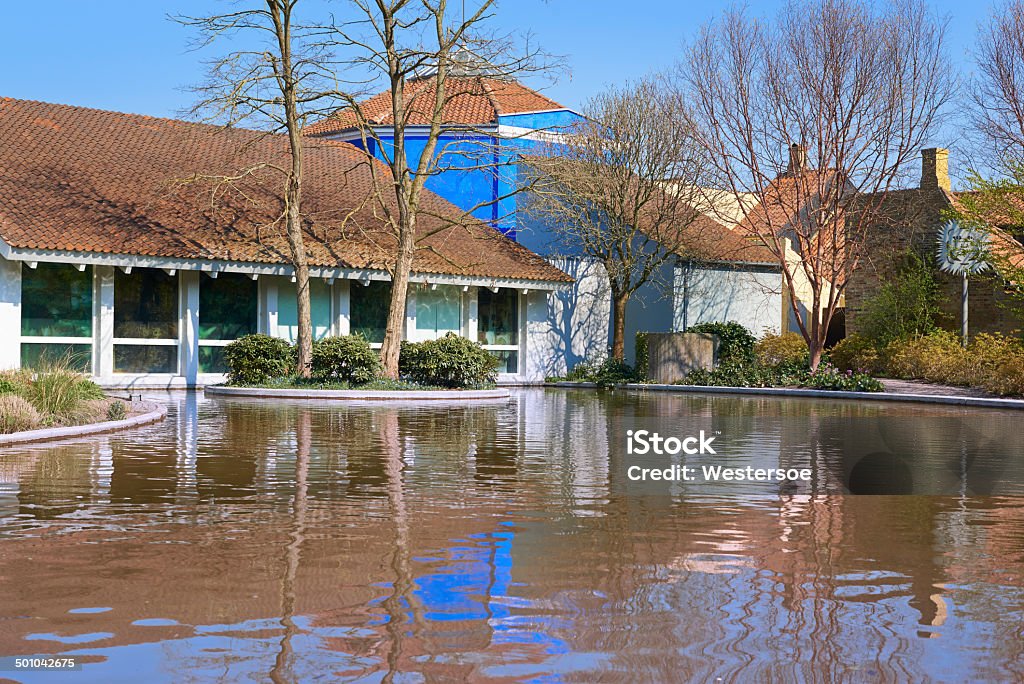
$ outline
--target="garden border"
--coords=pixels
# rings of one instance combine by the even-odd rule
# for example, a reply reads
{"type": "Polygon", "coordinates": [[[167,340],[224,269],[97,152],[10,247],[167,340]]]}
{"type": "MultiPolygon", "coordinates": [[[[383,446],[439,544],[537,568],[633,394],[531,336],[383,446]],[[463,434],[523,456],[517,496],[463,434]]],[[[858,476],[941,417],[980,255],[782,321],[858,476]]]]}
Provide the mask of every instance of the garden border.
{"type": "Polygon", "coordinates": [[[135,402],[139,406],[148,409],[146,413],[116,421],[106,421],[82,425],[52,428],[46,428],[0,435],[0,446],[5,446],[58,440],[85,436],[128,429],[155,422],[164,419],[167,414],[167,407],[161,404],[152,402],[135,402]]]}
{"type": "MultiPolygon", "coordinates": [[[[629,383],[620,383],[608,386],[620,390],[718,394],[780,396],[916,403],[950,405],[970,407],[1024,410],[1024,400],[1016,399],[986,398],[948,395],[910,394],[887,392],[856,392],[852,391],[765,387],[761,388],[629,383]]],[[[576,382],[558,381],[544,384],[549,387],[572,388],[597,388],[599,384],[591,382],[576,382]]]]}
{"type": "Polygon", "coordinates": [[[494,399],[507,399],[512,395],[507,388],[480,390],[330,390],[304,389],[284,389],[212,386],[207,386],[204,390],[205,394],[212,396],[287,399],[317,399],[351,401],[464,401],[494,399]]]}

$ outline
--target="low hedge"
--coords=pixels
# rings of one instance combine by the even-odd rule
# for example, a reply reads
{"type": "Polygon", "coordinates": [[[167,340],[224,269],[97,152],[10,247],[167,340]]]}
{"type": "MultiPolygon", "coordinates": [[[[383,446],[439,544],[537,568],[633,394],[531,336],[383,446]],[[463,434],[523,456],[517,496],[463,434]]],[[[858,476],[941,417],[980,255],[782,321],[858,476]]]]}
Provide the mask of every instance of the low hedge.
{"type": "Polygon", "coordinates": [[[443,338],[418,343],[402,342],[399,359],[399,372],[402,377],[418,384],[451,388],[473,388],[491,386],[497,380],[498,359],[475,342],[449,332],[443,338]]]}
{"type": "Polygon", "coordinates": [[[781,364],[774,366],[729,362],[711,370],[697,369],[675,384],[699,386],[746,387],[791,387],[830,390],[872,392],[884,391],[884,387],[881,382],[867,374],[851,371],[842,371],[829,364],[821,364],[816,371],[781,364]]]}
{"type": "Polygon", "coordinates": [[[1024,342],[1015,336],[983,333],[975,336],[966,347],[962,346],[959,336],[949,331],[937,330],[927,334],[907,339],[899,339],[882,346],[863,336],[851,335],[832,348],[829,353],[830,360],[840,369],[862,370],[894,378],[917,380],[955,386],[976,387],[998,395],[1024,395],[1024,342]]]}

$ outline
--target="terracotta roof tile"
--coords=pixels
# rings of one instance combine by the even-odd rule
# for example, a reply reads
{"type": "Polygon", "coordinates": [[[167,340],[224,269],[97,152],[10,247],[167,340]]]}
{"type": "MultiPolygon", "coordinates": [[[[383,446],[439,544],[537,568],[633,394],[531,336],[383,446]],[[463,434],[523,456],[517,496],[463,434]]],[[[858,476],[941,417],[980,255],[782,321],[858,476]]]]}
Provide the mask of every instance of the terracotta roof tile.
{"type": "MultiPolygon", "coordinates": [[[[17,248],[281,264],[290,262],[283,229],[275,220],[282,210],[278,197],[282,175],[268,168],[256,170],[232,187],[224,187],[214,199],[212,182],[178,183],[194,174],[211,175],[235,174],[262,162],[284,163],[287,149],[284,136],[76,107],[0,98],[0,238],[17,248]]],[[[314,266],[386,270],[396,241],[378,218],[380,210],[371,200],[371,179],[365,156],[347,143],[310,140],[305,151],[303,197],[309,263],[314,266]]],[[[422,273],[566,282],[570,277],[484,223],[446,226],[442,217],[458,217],[460,211],[433,193],[425,192],[419,226],[423,233],[413,267],[422,273]]]]}
{"type": "MultiPolygon", "coordinates": [[[[480,126],[497,123],[498,116],[524,112],[560,110],[566,107],[517,82],[482,76],[448,77],[446,84],[446,103],[443,110],[444,123],[450,125],[480,126]]],[[[405,91],[407,100],[409,125],[429,125],[435,101],[435,76],[407,81],[405,91]]],[[[357,126],[358,118],[352,108],[346,108],[306,128],[305,135],[322,136],[349,130],[357,126]]],[[[384,91],[359,104],[364,117],[372,124],[390,126],[394,121],[390,91],[384,91]]]]}

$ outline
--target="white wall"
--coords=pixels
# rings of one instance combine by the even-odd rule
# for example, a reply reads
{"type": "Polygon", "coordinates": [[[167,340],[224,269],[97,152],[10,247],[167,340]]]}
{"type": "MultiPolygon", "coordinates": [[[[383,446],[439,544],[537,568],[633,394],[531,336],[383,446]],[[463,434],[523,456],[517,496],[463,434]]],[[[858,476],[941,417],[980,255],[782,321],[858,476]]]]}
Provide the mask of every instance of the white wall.
{"type": "Polygon", "coordinates": [[[0,257],[0,369],[17,368],[20,364],[21,304],[21,262],[8,261],[0,257]]]}
{"type": "Polygon", "coordinates": [[[527,312],[527,338],[526,361],[522,372],[528,381],[538,381],[550,376],[561,375],[581,361],[603,358],[607,354],[610,305],[607,276],[603,267],[595,261],[575,258],[552,258],[549,262],[573,277],[575,281],[569,289],[550,293],[532,292],[528,295],[527,312]]]}
{"type": "Polygon", "coordinates": [[[699,323],[735,321],[745,326],[758,337],[766,328],[780,333],[782,325],[782,280],[779,272],[770,268],[734,267],[706,265],[696,266],[678,265],[675,270],[673,330],[678,331],[699,323]]]}

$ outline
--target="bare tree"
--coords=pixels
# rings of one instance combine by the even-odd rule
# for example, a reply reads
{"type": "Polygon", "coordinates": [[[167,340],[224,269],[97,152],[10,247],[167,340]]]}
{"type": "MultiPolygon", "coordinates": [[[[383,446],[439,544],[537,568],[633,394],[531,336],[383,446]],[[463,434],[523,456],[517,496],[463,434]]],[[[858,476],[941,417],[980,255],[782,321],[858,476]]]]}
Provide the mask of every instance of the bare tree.
{"type": "Polygon", "coordinates": [[[283,164],[274,159],[262,161],[233,175],[213,178],[217,185],[236,183],[269,169],[281,177],[281,210],[275,224],[283,224],[295,277],[298,315],[297,370],[300,375],[309,377],[312,342],[309,267],[306,254],[302,219],[303,145],[302,132],[308,117],[314,114],[316,104],[325,98],[324,80],[332,69],[327,49],[331,42],[320,39],[323,30],[315,24],[301,24],[295,19],[299,0],[264,0],[245,3],[252,6],[221,14],[202,17],[176,17],[179,22],[200,32],[198,46],[205,47],[220,39],[236,41],[248,47],[231,51],[211,63],[208,82],[195,88],[200,98],[191,113],[205,120],[231,126],[251,124],[272,134],[286,134],[287,146],[283,164]]]}
{"type": "Polygon", "coordinates": [[[501,201],[504,197],[483,201],[458,215],[439,216],[439,226],[428,232],[419,227],[424,187],[428,179],[455,167],[462,172],[488,169],[498,175],[513,164],[508,160],[494,160],[494,148],[478,141],[473,151],[462,145],[457,152],[464,160],[455,166],[447,161],[455,152],[441,141],[442,135],[471,133],[478,127],[449,120],[449,106],[456,98],[470,96],[495,97],[482,83],[477,93],[453,85],[480,77],[500,81],[545,68],[540,50],[511,34],[494,33],[488,27],[494,16],[495,0],[481,0],[468,9],[462,2],[458,12],[450,10],[447,0],[354,0],[348,4],[356,19],[331,25],[335,47],[346,68],[340,71],[335,94],[347,105],[341,113],[350,117],[352,126],[358,129],[373,181],[371,192],[382,223],[394,240],[391,265],[392,289],[381,355],[385,376],[396,379],[411,271],[418,244],[435,233],[463,221],[475,221],[472,214],[481,207],[501,201]],[[363,107],[366,85],[384,81],[391,101],[387,135],[383,135],[374,116],[363,107]],[[415,152],[407,142],[408,130],[415,125],[422,142],[415,152]],[[383,166],[374,158],[378,153],[384,160],[383,166]]]}
{"type": "Polygon", "coordinates": [[[533,182],[526,210],[534,222],[554,230],[556,243],[567,254],[581,254],[599,261],[607,272],[612,303],[612,357],[624,359],[626,311],[629,300],[644,284],[668,285],[658,281],[662,267],[672,265],[679,256],[695,257],[704,249],[702,215],[694,208],[704,200],[698,183],[706,177],[705,151],[696,144],[692,121],[681,99],[654,78],[629,86],[611,89],[591,100],[585,108],[585,121],[549,145],[545,154],[530,158],[528,179],[533,182]]]}
{"type": "Polygon", "coordinates": [[[920,0],[900,0],[881,6],[862,0],[816,0],[810,3],[790,1],[773,21],[761,22],[740,11],[731,11],[704,28],[681,64],[681,86],[688,91],[696,111],[704,145],[725,190],[738,196],[750,193],[758,204],[738,228],[766,247],[779,260],[787,302],[809,347],[811,368],[818,367],[828,329],[845,290],[847,278],[869,248],[866,233],[884,219],[881,211],[886,195],[904,179],[905,170],[939,122],[956,86],[945,52],[946,22],[934,16],[920,0]]]}
{"type": "Polygon", "coordinates": [[[971,90],[973,104],[972,113],[977,128],[990,147],[987,161],[1000,170],[1008,168],[1012,172],[1019,172],[1024,163],[1024,0],[1012,0],[995,9],[987,25],[980,30],[975,58],[977,71],[971,90]]]}

